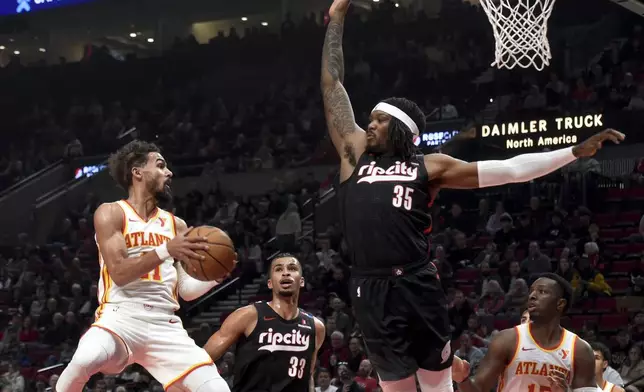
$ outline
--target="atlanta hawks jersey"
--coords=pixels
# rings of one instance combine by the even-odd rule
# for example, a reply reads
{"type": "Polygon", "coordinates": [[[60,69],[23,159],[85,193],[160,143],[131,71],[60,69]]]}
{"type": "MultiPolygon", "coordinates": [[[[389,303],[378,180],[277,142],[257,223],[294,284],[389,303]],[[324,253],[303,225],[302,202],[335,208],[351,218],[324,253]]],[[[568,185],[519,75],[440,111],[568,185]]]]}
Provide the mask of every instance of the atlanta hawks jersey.
{"type": "MultiPolygon", "coordinates": [[[[97,242],[99,254],[100,274],[98,298],[100,306],[97,311],[97,317],[105,304],[113,304],[134,303],[154,307],[159,309],[175,311],[179,308],[176,294],[177,286],[177,272],[174,266],[174,259],[170,257],[153,270],[138,279],[123,286],[116,285],[111,278],[103,259],[100,247],[97,242]]],[[[123,211],[123,233],[126,244],[128,257],[137,257],[174,238],[176,231],[174,216],[170,213],[158,208],[149,220],[143,220],[127,201],[122,200],[116,202],[123,211]]]]}
{"type": "Polygon", "coordinates": [[[550,384],[547,378],[551,370],[557,370],[565,374],[569,385],[573,378],[574,353],[577,336],[564,328],[561,340],[555,348],[547,349],[540,346],[531,335],[531,327],[530,323],[515,327],[517,335],[517,344],[514,356],[500,377],[498,389],[499,392],[521,391],[532,392],[542,392],[550,390],[550,384]]]}

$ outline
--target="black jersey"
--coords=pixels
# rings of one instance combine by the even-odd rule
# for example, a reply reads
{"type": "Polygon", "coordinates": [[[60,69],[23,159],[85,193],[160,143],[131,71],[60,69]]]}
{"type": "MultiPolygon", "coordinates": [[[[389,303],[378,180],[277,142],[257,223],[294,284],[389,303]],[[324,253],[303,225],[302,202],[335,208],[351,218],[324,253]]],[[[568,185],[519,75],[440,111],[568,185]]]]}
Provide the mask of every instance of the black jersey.
{"type": "Polygon", "coordinates": [[[384,269],[429,261],[429,246],[426,233],[431,226],[431,217],[428,210],[433,199],[429,187],[429,179],[422,155],[415,156],[408,162],[402,162],[400,158],[388,155],[373,156],[365,152],[359,159],[352,175],[340,185],[338,191],[343,232],[353,264],[355,272],[364,273],[376,269],[384,269]]]}
{"type": "Polygon", "coordinates": [[[252,333],[247,337],[243,337],[237,342],[232,392],[299,392],[308,391],[311,374],[311,361],[315,352],[316,340],[315,322],[313,316],[300,309],[297,317],[292,320],[284,320],[265,302],[256,302],[254,305],[258,313],[257,324],[252,333]]]}

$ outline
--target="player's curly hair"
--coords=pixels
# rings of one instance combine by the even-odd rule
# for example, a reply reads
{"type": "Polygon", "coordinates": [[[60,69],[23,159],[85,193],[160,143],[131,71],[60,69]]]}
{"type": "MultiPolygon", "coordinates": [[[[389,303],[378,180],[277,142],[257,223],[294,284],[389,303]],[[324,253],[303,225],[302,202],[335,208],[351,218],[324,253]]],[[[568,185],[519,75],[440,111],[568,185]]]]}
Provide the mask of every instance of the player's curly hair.
{"type": "Polygon", "coordinates": [[[113,179],[117,182],[119,186],[127,191],[132,184],[132,168],[137,167],[141,167],[145,165],[147,161],[149,152],[160,152],[160,148],[154,144],[138,140],[134,140],[119,149],[108,158],[108,164],[109,172],[113,179]]]}
{"type": "MultiPolygon", "coordinates": [[[[401,157],[404,161],[410,160],[413,156],[421,153],[414,143],[413,136],[410,129],[401,121],[392,117],[389,128],[388,139],[389,145],[396,155],[401,157]]],[[[408,115],[417,125],[420,135],[424,132],[426,125],[425,115],[417,104],[410,100],[403,98],[392,97],[381,101],[392,105],[400,109],[408,115]]]]}

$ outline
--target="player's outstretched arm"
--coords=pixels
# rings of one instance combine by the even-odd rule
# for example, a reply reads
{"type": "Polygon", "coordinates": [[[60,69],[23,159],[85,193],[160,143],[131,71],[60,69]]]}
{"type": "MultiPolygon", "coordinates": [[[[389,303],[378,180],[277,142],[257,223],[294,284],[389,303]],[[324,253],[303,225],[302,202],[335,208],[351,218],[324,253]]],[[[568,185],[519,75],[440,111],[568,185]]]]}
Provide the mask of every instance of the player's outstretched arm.
{"type": "Polygon", "coordinates": [[[488,392],[494,387],[505,368],[512,358],[516,349],[517,339],[517,334],[515,328],[501,331],[490,343],[486,354],[478,366],[475,376],[464,380],[463,382],[459,383],[459,391],[466,392],[488,392]]]}
{"type": "Polygon", "coordinates": [[[204,347],[205,351],[209,354],[213,361],[219,360],[238,339],[243,335],[248,336],[254,329],[257,323],[257,310],[253,304],[238,309],[228,316],[218,331],[212,335],[204,347]]]}
{"type": "Polygon", "coordinates": [[[361,155],[365,148],[366,140],[364,131],[357,126],[349,97],[343,85],[344,75],[344,60],[342,43],[345,17],[351,0],[335,0],[329,11],[330,21],[328,25],[323,48],[321,72],[321,87],[328,130],[333,143],[342,160],[342,165],[352,169],[356,164],[357,157],[361,155]]]}
{"type": "Polygon", "coordinates": [[[601,392],[601,389],[598,387],[595,375],[595,358],[593,350],[587,342],[578,337],[574,347],[574,362],[573,366],[575,370],[573,379],[570,387],[573,392],[601,392]]]}
{"type": "Polygon", "coordinates": [[[595,135],[576,146],[547,152],[524,154],[505,160],[482,161],[469,163],[441,154],[430,154],[425,156],[425,163],[431,179],[440,187],[458,189],[469,189],[489,187],[513,183],[527,182],[551,173],[581,157],[589,157],[594,155],[602,146],[605,141],[611,141],[618,144],[626,137],[621,133],[610,128],[595,135]]]}
{"type": "Polygon", "coordinates": [[[309,392],[315,392],[315,379],[314,381],[316,363],[319,349],[320,349],[324,341],[326,334],[325,324],[321,320],[316,317],[314,317],[316,335],[315,350],[311,362],[310,366],[311,372],[311,376],[309,386],[309,392]]]}
{"type": "Polygon", "coordinates": [[[179,234],[172,240],[157,247],[154,251],[148,252],[137,257],[128,257],[126,243],[123,233],[124,217],[121,207],[114,203],[105,203],[98,207],[94,215],[94,222],[98,247],[111,279],[118,286],[123,286],[138,279],[151,271],[170,257],[186,259],[204,260],[203,256],[198,255],[193,251],[201,249],[207,249],[207,245],[202,243],[208,239],[202,238],[189,238],[183,233],[179,234]]]}

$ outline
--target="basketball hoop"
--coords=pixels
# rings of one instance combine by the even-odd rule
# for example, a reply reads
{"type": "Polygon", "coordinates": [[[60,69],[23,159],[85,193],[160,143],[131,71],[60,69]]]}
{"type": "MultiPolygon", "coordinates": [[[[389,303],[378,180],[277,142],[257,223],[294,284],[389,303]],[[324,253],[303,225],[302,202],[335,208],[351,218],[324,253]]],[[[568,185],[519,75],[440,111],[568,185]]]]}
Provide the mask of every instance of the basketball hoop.
{"type": "Polygon", "coordinates": [[[516,66],[523,68],[533,67],[540,71],[550,64],[551,54],[547,34],[547,23],[556,0],[480,0],[480,3],[488,17],[493,29],[495,40],[495,60],[491,65],[500,68],[512,69],[516,66]]]}

